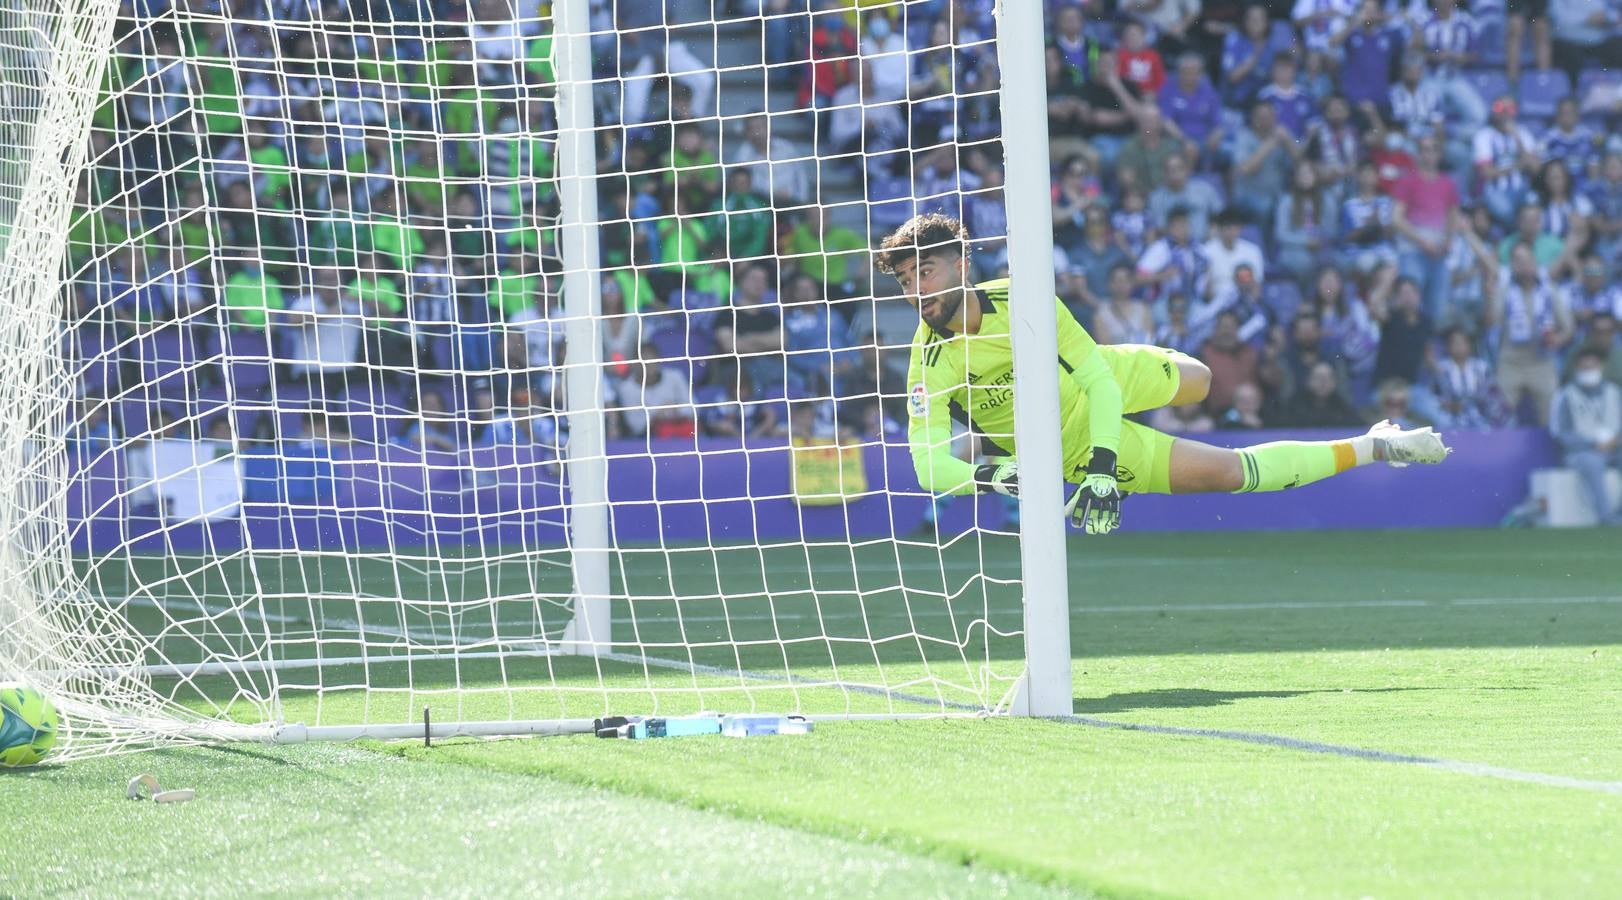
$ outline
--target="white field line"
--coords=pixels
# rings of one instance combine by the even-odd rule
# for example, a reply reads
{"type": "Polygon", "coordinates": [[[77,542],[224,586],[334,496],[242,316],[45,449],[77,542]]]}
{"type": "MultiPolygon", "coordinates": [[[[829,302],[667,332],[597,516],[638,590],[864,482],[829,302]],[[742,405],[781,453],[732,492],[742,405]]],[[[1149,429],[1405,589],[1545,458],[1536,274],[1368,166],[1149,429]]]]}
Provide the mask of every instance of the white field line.
{"type": "MultiPolygon", "coordinates": [[[[456,645],[409,653],[382,653],[369,657],[316,658],[269,661],[242,661],[147,667],[154,675],[207,674],[270,669],[300,669],[346,665],[550,655],[558,651],[553,640],[501,640],[507,647],[490,649],[496,639],[487,629],[464,625],[451,629],[432,631],[362,623],[351,618],[324,618],[322,625],[337,631],[354,632],[360,637],[374,636],[438,646],[454,635],[456,645]]],[[[1622,595],[1581,595],[1537,598],[1520,597],[1352,601],[1337,603],[1271,602],[1145,606],[1081,607],[1072,611],[1083,613],[1163,613],[1185,611],[1244,611],[1376,608],[1476,607],[1494,605],[1622,604],[1622,595]]],[[[680,623],[801,621],[819,618],[810,614],[740,615],[729,616],[682,616],[680,623]]],[[[768,680],[786,676],[700,667],[694,673],[768,680]]],[[[635,654],[635,661],[668,668],[689,668],[693,663],[635,654]]],[[[261,616],[257,610],[204,606],[212,615],[241,614],[244,618],[261,616]]],[[[828,612],[820,617],[825,620],[862,620],[859,612],[828,612]]],[[[954,616],[947,610],[913,610],[912,619],[954,616]]],[[[163,609],[164,605],[143,597],[121,598],[131,604],[163,609]]],[[[304,619],[265,613],[265,621],[308,624],[304,619]]],[[[871,687],[896,699],[912,702],[937,702],[871,687]]],[[[1020,611],[1012,606],[990,609],[991,614],[1012,614],[1020,611]]],[[[968,625],[978,620],[970,611],[956,615],[968,625]]],[[[631,654],[609,653],[604,657],[632,662],[631,654]]],[[[660,618],[643,618],[642,625],[665,624],[660,618]]],[[[911,631],[881,636],[887,639],[906,637],[911,631]]],[[[631,624],[635,619],[615,618],[615,624],[631,624]]],[[[800,636],[796,642],[816,636],[800,636]]],[[[189,598],[183,605],[196,605],[189,598]]]]}
{"type": "MultiPolygon", "coordinates": [[[[1072,607],[1071,613],[1079,615],[1120,615],[1143,614],[1159,615],[1195,612],[1292,611],[1395,608],[1406,609],[1464,607],[1622,604],[1622,595],[1577,595],[1544,597],[1486,597],[1429,599],[1403,599],[1321,602],[1299,601],[1272,601],[1139,605],[1096,605],[1072,607]]],[[[813,621],[865,621],[869,616],[854,610],[831,610],[820,613],[738,613],[727,615],[667,615],[675,610],[675,601],[644,602],[644,606],[671,607],[637,616],[613,618],[614,625],[652,625],[673,622],[696,624],[813,621]]],[[[955,611],[939,608],[912,608],[907,615],[913,619],[948,618],[971,621],[976,614],[1013,615],[1023,611],[1015,605],[955,611]]],[[[310,623],[307,618],[261,612],[257,610],[202,603],[201,611],[212,617],[235,614],[248,618],[283,624],[310,623]]],[[[360,623],[346,618],[323,618],[322,625],[393,637],[418,638],[424,633],[385,625],[360,623]]],[[[188,612],[198,604],[189,598],[167,605],[145,597],[128,597],[121,602],[169,612],[188,612]]]]}
{"type": "MultiPolygon", "coordinates": [[[[1214,612],[1384,608],[1433,608],[1486,606],[1622,604],[1622,595],[1582,595],[1536,598],[1528,597],[1467,598],[1434,600],[1411,599],[1323,602],[1295,601],[1272,601],[1146,605],[1116,605],[1072,606],[1071,613],[1080,615],[1117,614],[1161,614],[1185,612],[1214,612]]],[[[820,617],[813,614],[741,614],[730,616],[681,616],[683,622],[724,622],[813,620],[820,617]]],[[[1012,615],[1023,611],[1017,606],[999,606],[988,609],[954,612],[943,609],[912,609],[911,618],[966,618],[977,612],[1012,615]]],[[[862,613],[851,611],[830,611],[821,615],[822,620],[864,619],[862,613]]],[[[630,624],[636,619],[621,617],[613,619],[616,624],[630,624]]],[[[639,621],[648,624],[659,619],[650,617],[639,621]]]]}
{"type": "MultiPolygon", "coordinates": [[[[1622,781],[1601,781],[1444,758],[1416,755],[1308,740],[1273,734],[1124,722],[1096,716],[1057,716],[1058,721],[1095,728],[1233,741],[1359,760],[1416,766],[1454,774],[1520,782],[1549,787],[1622,795],[1622,781]]],[[[794,676],[701,665],[672,659],[617,653],[608,656],[619,661],[699,674],[771,682],[795,683],[794,676]]],[[[837,684],[852,692],[880,695],[895,701],[935,705],[962,713],[987,715],[988,711],[940,697],[933,698],[870,686],[837,684]]]]}
{"type": "MultiPolygon", "coordinates": [[[[1064,716],[1058,720],[1094,728],[1227,740],[1360,760],[1417,766],[1454,774],[1520,782],[1549,787],[1622,795],[1622,781],[1601,781],[1444,758],[1422,756],[1260,733],[1124,722],[1091,716],[1064,716]]],[[[983,707],[859,683],[803,680],[788,673],[781,674],[712,666],[642,654],[610,652],[602,655],[605,659],[703,675],[790,685],[804,689],[833,688],[905,702],[939,706],[942,714],[988,714],[983,707]]],[[[1521,597],[1465,598],[1442,601],[1369,601],[1332,604],[1287,603],[1205,604],[1200,606],[1216,610],[1446,606],[1613,603],[1622,602],[1622,595],[1583,595],[1566,597],[1528,598],[1521,597]]],[[[327,665],[377,664],[479,657],[499,658],[514,655],[550,655],[552,648],[443,654],[437,653],[317,660],[292,660],[273,663],[238,663],[212,664],[223,672],[254,668],[303,668],[327,665]]],[[[412,631],[368,626],[366,630],[412,639],[412,631]]],[[[1188,609],[1192,607],[1120,607],[1125,612],[1188,609]]],[[[360,623],[341,621],[333,625],[360,628],[360,623]]],[[[173,668],[199,674],[195,665],[173,668]]]]}
{"type": "Polygon", "coordinates": [[[1622,795],[1622,781],[1604,781],[1496,766],[1475,762],[1409,754],[1345,745],[1341,745],[1265,733],[1125,722],[1092,716],[1060,716],[1059,721],[1095,728],[1165,735],[1225,740],[1368,761],[1410,765],[1456,774],[1528,783],[1549,787],[1622,795]]]}
{"type": "Polygon", "coordinates": [[[216,603],[209,603],[190,598],[177,598],[162,602],[150,597],[133,595],[119,598],[100,598],[104,604],[114,608],[125,604],[159,610],[172,616],[178,613],[197,614],[213,619],[223,615],[237,615],[258,621],[281,623],[297,623],[307,621],[299,617],[264,612],[253,608],[242,608],[216,603]]]}

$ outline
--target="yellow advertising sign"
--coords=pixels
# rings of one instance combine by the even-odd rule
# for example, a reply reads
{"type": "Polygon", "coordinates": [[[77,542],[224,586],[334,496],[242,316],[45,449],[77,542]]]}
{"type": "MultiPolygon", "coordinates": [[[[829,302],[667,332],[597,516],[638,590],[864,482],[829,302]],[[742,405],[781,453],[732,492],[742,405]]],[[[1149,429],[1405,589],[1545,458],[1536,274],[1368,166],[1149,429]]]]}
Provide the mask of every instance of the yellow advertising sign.
{"type": "Polygon", "coordinates": [[[868,491],[862,449],[855,446],[842,448],[827,440],[796,439],[792,447],[793,459],[792,477],[794,494],[798,503],[811,506],[841,504],[868,491]]]}

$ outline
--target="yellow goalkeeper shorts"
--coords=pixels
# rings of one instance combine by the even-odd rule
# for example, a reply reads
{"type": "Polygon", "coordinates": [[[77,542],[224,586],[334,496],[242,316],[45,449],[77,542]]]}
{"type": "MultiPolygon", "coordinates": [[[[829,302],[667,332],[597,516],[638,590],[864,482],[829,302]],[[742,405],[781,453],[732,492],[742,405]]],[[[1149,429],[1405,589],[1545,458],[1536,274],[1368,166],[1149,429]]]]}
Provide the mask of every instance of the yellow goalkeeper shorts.
{"type": "MultiPolygon", "coordinates": [[[[1117,457],[1116,476],[1119,488],[1123,494],[1140,493],[1170,494],[1171,490],[1169,475],[1171,450],[1175,437],[1130,420],[1124,420],[1117,457]]],[[[1066,481],[1079,484],[1086,476],[1086,459],[1068,471],[1066,481]]]]}
{"type": "Polygon", "coordinates": [[[1121,344],[1117,345],[1099,345],[1098,349],[1113,373],[1122,391],[1124,414],[1131,414],[1167,405],[1175,396],[1180,384],[1179,359],[1189,359],[1186,355],[1172,349],[1140,344],[1121,344]]]}

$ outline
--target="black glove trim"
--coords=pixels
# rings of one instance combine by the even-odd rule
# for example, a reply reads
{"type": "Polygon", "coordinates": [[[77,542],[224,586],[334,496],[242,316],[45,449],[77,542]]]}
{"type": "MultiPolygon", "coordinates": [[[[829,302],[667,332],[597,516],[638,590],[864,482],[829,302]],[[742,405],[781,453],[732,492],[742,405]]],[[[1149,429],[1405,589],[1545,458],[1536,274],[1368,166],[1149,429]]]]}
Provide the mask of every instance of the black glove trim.
{"type": "Polygon", "coordinates": [[[996,471],[1000,467],[996,464],[981,464],[975,468],[973,477],[978,491],[987,493],[996,491],[996,471]]]}
{"type": "Polygon", "coordinates": [[[1115,477],[1117,469],[1117,455],[1115,451],[1103,448],[1094,447],[1086,469],[1087,474],[1101,474],[1115,477]]]}

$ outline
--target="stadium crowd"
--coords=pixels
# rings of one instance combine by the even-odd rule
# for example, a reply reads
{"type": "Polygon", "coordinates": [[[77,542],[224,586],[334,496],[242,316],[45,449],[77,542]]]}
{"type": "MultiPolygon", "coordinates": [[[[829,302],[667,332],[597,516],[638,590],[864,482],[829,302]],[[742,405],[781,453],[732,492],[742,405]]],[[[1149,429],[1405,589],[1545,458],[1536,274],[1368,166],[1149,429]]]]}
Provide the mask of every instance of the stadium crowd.
{"type": "MultiPolygon", "coordinates": [[[[1056,271],[1062,300],[1101,342],[1159,343],[1198,355],[1214,372],[1206,405],[1154,413],[1153,425],[1176,431],[1287,426],[1355,427],[1380,418],[1458,428],[1551,423],[1575,447],[1615,455],[1618,443],[1583,439],[1560,385],[1582,368],[1622,384],[1622,136],[1622,5],[1613,0],[1389,1],[1049,0],[1046,62],[1056,271]]],[[[481,444],[557,444],[563,345],[552,44],[542,2],[373,1],[194,0],[126,2],[91,149],[71,236],[73,350],[84,364],[84,438],[100,441],[175,430],[256,440],[378,440],[446,450],[481,444]]],[[[1006,258],[991,0],[868,2],[749,0],[684,18],[686,4],[592,1],[606,399],[611,437],[879,434],[901,430],[904,368],[886,348],[907,342],[912,327],[865,298],[894,292],[872,274],[867,248],[912,212],[938,208],[962,217],[978,242],[981,276],[997,276],[1006,258]],[[710,63],[736,39],[764,57],[764,84],[728,82],[751,68],[710,63]]]]}

